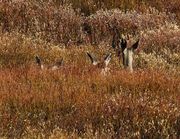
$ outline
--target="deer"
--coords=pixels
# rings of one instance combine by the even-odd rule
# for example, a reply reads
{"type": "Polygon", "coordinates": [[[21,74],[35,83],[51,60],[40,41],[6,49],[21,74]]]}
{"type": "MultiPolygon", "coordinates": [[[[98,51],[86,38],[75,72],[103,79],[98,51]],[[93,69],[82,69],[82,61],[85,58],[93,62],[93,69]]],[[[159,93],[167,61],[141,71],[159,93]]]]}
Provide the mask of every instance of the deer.
{"type": "Polygon", "coordinates": [[[54,71],[59,69],[62,65],[63,63],[63,59],[61,59],[61,60],[56,62],[55,64],[47,66],[44,66],[43,62],[42,61],[38,55],[35,56],[35,61],[38,67],[42,70],[50,70],[54,71]]]}
{"type": "Polygon", "coordinates": [[[95,58],[95,56],[94,56],[88,52],[86,52],[86,53],[90,60],[92,65],[95,67],[93,68],[100,70],[100,74],[103,75],[107,75],[109,73],[110,69],[108,66],[111,60],[111,58],[112,54],[110,53],[107,54],[104,59],[100,61],[95,58]]]}
{"type": "Polygon", "coordinates": [[[127,47],[127,40],[126,40],[122,38],[121,41],[120,45],[122,50],[122,53],[123,65],[125,69],[129,69],[131,73],[132,71],[133,73],[133,56],[135,51],[138,47],[139,42],[139,38],[131,47],[127,47]]]}
{"type": "Polygon", "coordinates": [[[125,39],[123,35],[120,36],[120,33],[118,32],[116,32],[113,37],[112,43],[112,47],[117,53],[120,60],[122,57],[123,61],[123,64],[124,68],[130,70],[128,71],[133,72],[133,56],[136,49],[138,48],[139,44],[139,38],[131,47],[127,47],[128,41],[129,40],[125,39]],[[115,39],[115,35],[117,35],[121,37],[118,40],[116,39],[117,37],[115,39]]]}

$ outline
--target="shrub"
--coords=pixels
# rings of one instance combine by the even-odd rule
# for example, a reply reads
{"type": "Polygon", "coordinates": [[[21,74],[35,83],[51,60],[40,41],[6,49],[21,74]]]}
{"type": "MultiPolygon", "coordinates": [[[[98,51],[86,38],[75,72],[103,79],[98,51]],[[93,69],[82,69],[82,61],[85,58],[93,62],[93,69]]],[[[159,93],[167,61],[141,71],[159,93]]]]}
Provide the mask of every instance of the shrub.
{"type": "Polygon", "coordinates": [[[99,42],[103,40],[110,40],[107,38],[112,38],[112,34],[114,33],[114,28],[119,30],[120,33],[127,34],[131,34],[140,36],[139,35],[141,30],[142,31],[148,29],[156,29],[160,27],[166,23],[167,22],[171,22],[170,17],[165,13],[158,12],[158,11],[152,8],[149,12],[148,9],[146,13],[140,13],[136,11],[122,12],[123,11],[117,9],[109,10],[101,10],[96,12],[96,14],[94,14],[86,18],[86,23],[91,27],[91,31],[92,30],[90,35],[94,37],[93,38],[92,42],[99,42]]]}
{"type": "Polygon", "coordinates": [[[75,12],[72,8],[72,7],[68,5],[64,6],[57,6],[53,3],[51,2],[37,3],[30,1],[28,2],[0,2],[1,6],[2,7],[0,12],[2,16],[1,20],[0,21],[2,25],[2,30],[3,32],[8,31],[17,31],[37,37],[39,37],[49,42],[53,41],[55,43],[64,43],[66,46],[68,43],[81,41],[81,32],[80,27],[82,23],[82,17],[75,12]]]}

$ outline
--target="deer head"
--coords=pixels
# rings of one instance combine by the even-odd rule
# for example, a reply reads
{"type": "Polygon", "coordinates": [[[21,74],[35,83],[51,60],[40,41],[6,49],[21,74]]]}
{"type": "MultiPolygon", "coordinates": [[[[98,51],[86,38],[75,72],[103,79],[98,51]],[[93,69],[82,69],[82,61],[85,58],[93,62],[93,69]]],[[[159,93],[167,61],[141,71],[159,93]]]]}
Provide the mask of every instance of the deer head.
{"type": "Polygon", "coordinates": [[[132,73],[133,69],[133,59],[134,51],[138,48],[139,40],[136,41],[131,47],[127,47],[127,40],[126,40],[122,38],[120,44],[122,51],[123,64],[125,68],[128,68],[132,73]]]}
{"type": "Polygon", "coordinates": [[[52,71],[59,69],[62,65],[63,63],[63,59],[62,59],[59,61],[58,61],[54,64],[48,66],[44,66],[39,56],[35,56],[35,59],[36,63],[41,70],[47,69],[50,70],[54,70],[52,71]]]}
{"type": "Polygon", "coordinates": [[[111,53],[107,54],[103,60],[102,61],[98,61],[94,56],[92,56],[88,51],[87,54],[90,59],[93,66],[96,67],[96,68],[101,70],[101,74],[104,75],[106,75],[109,71],[109,70],[108,66],[111,59],[111,53]]]}

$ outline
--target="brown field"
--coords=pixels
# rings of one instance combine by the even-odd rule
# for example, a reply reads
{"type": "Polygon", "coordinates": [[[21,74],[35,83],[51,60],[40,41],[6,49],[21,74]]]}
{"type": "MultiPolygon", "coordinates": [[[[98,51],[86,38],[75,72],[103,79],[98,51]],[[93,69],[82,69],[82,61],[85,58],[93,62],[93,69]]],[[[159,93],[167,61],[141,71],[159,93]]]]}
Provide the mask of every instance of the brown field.
{"type": "Polygon", "coordinates": [[[161,138],[169,138],[180,139],[180,8],[180,4],[179,0],[168,0],[165,2],[162,0],[143,0],[121,1],[117,0],[111,1],[103,0],[67,0],[61,1],[56,0],[49,2],[46,0],[41,1],[33,0],[26,2],[23,0],[2,0],[0,3],[0,138],[22,138],[26,139],[43,138],[48,138],[52,139],[61,138],[134,138],[146,139],[161,138]],[[134,56],[134,72],[131,73],[123,68],[122,59],[119,60],[111,46],[114,27],[118,29],[121,34],[128,35],[133,39],[140,39],[139,47],[134,56]],[[112,53],[112,59],[109,64],[110,72],[108,75],[104,76],[92,66],[89,59],[86,54],[87,50],[102,59],[107,53],[112,53]],[[62,67],[56,71],[46,70],[40,70],[35,61],[36,54],[40,56],[45,65],[49,65],[63,58],[64,62],[62,67]]]}

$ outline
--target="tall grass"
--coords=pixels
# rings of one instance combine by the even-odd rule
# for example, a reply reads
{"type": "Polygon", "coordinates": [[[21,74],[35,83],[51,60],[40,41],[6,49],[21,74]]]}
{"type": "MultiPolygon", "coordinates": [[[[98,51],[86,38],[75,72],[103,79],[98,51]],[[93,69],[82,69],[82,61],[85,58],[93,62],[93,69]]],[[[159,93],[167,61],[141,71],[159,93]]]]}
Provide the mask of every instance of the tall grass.
{"type": "Polygon", "coordinates": [[[73,47],[69,49],[61,48],[45,42],[39,39],[35,40],[14,32],[13,34],[1,34],[1,49],[0,90],[0,112],[1,110],[0,125],[1,137],[15,138],[50,137],[76,137],[74,138],[83,137],[88,138],[100,137],[117,138],[121,137],[128,138],[143,138],[147,137],[151,138],[156,137],[164,138],[179,137],[179,117],[180,113],[179,100],[179,66],[173,63],[161,62],[165,65],[170,65],[172,69],[168,71],[167,67],[160,66],[155,62],[160,60],[157,58],[152,59],[143,54],[135,59],[135,63],[141,62],[140,66],[137,65],[133,74],[126,71],[119,67],[118,58],[113,57],[110,65],[111,73],[107,76],[103,76],[93,69],[87,56],[86,51],[92,51],[99,57],[103,56],[107,52],[106,48],[97,49],[91,46],[73,47]],[[50,64],[61,58],[64,58],[64,65],[58,71],[40,70],[35,63],[34,56],[38,54],[46,65],[50,64]],[[142,63],[144,59],[146,64],[142,63]]]}
{"type": "Polygon", "coordinates": [[[167,1],[163,3],[160,1],[138,1],[134,0],[127,4],[127,1],[112,1],[76,0],[70,1],[66,0],[62,1],[37,1],[33,0],[29,1],[5,1],[0,1],[0,101],[0,138],[111,138],[180,138],[180,75],[180,53],[179,49],[180,39],[180,31],[178,18],[178,1],[167,1]],[[111,46],[112,36],[117,28],[121,35],[129,36],[128,47],[134,39],[140,38],[139,48],[134,57],[134,72],[130,73],[123,68],[122,60],[117,57],[111,46]],[[106,76],[101,75],[92,65],[86,54],[87,51],[94,54],[99,59],[103,58],[107,53],[112,53],[112,59],[109,65],[111,73],[106,76]],[[37,54],[45,65],[50,65],[63,58],[64,62],[62,67],[58,71],[44,70],[40,70],[34,61],[37,54]]]}
{"type": "Polygon", "coordinates": [[[0,126],[1,130],[1,136],[14,137],[26,137],[30,133],[25,131],[29,130],[33,132],[33,136],[42,135],[47,137],[52,134],[54,129],[58,128],[70,134],[73,132],[77,133],[81,136],[86,135],[89,131],[93,135],[97,134],[101,135],[106,134],[112,137],[150,137],[160,137],[164,138],[174,136],[179,136],[179,125],[178,121],[180,112],[179,103],[179,83],[180,79],[177,75],[173,75],[157,71],[140,71],[133,74],[123,71],[115,71],[110,77],[102,77],[95,73],[90,75],[81,68],[67,67],[66,66],[57,72],[45,71],[39,71],[33,67],[24,69],[19,68],[10,70],[6,69],[0,71],[1,73],[0,79],[1,83],[0,91],[1,97],[1,122],[0,126]]]}

